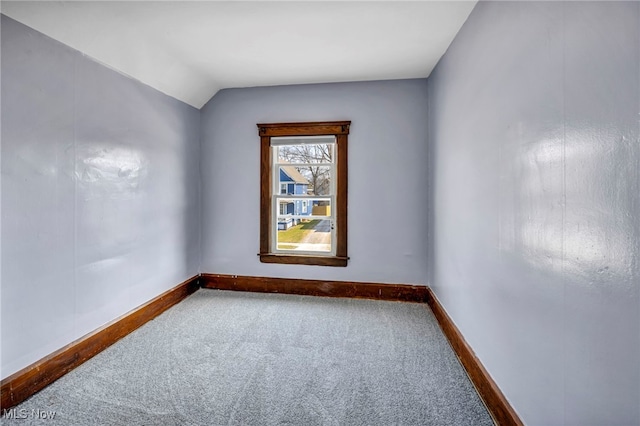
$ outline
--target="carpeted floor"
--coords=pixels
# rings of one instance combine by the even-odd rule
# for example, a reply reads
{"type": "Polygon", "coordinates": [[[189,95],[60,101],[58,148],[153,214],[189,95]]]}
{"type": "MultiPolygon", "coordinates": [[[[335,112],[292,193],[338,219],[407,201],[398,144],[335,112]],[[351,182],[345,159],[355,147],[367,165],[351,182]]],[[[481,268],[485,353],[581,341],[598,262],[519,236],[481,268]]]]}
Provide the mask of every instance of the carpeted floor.
{"type": "Polygon", "coordinates": [[[491,419],[426,305],[407,303],[219,291],[202,289],[18,406],[15,413],[25,419],[1,419],[2,424],[93,425],[446,425],[493,425],[491,419]],[[37,410],[56,413],[53,419],[37,419],[37,410]]]}

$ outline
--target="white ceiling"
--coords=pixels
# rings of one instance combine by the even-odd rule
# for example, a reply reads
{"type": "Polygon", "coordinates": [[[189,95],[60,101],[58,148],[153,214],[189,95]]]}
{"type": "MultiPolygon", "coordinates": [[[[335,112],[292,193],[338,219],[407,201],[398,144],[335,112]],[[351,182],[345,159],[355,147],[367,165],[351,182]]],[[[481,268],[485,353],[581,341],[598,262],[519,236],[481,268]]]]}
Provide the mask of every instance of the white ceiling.
{"type": "Polygon", "coordinates": [[[1,1],[2,13],[74,48],[113,68],[199,109],[219,90],[224,88],[349,81],[360,81],[427,77],[446,50],[477,1],[350,2],[194,1],[43,1],[1,1]]]}

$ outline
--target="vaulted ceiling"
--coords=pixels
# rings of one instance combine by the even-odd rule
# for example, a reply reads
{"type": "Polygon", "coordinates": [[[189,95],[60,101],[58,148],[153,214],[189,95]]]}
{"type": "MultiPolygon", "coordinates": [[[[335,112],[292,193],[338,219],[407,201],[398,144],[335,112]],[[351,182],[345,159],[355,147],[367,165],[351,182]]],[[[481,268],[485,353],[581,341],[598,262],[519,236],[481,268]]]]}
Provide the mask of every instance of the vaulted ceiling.
{"type": "Polygon", "coordinates": [[[427,77],[446,50],[477,1],[378,1],[374,2],[310,1],[284,2],[262,1],[253,2],[237,1],[1,1],[2,13],[72,47],[121,72],[197,108],[202,107],[218,90],[235,87],[394,79],[427,77]]]}

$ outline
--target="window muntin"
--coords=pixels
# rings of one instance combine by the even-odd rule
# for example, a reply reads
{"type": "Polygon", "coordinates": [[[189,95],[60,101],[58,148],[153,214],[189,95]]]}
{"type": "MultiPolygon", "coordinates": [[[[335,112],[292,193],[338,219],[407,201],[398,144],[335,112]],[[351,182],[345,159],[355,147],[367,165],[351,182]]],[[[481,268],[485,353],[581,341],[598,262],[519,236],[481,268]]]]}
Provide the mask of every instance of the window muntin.
{"type": "Polygon", "coordinates": [[[341,122],[258,124],[261,141],[261,195],[260,258],[262,262],[275,263],[292,263],[333,266],[347,266],[347,136],[349,132],[350,122],[341,122]],[[299,233],[314,235],[293,236],[289,232],[294,226],[299,233]],[[283,193],[283,181],[287,181],[287,192],[283,193]]]}

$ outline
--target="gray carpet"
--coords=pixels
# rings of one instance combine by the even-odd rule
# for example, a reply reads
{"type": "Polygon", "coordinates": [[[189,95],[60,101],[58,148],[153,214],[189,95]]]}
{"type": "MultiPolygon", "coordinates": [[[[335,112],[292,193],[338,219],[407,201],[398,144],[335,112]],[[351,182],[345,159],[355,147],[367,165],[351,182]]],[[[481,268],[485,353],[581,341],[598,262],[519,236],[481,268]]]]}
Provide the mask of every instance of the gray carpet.
{"type": "Polygon", "coordinates": [[[407,303],[234,292],[202,289],[15,408],[27,418],[18,420],[3,418],[1,424],[94,425],[441,425],[493,425],[492,421],[426,305],[407,303]],[[37,420],[31,410],[56,411],[53,419],[37,420]]]}

